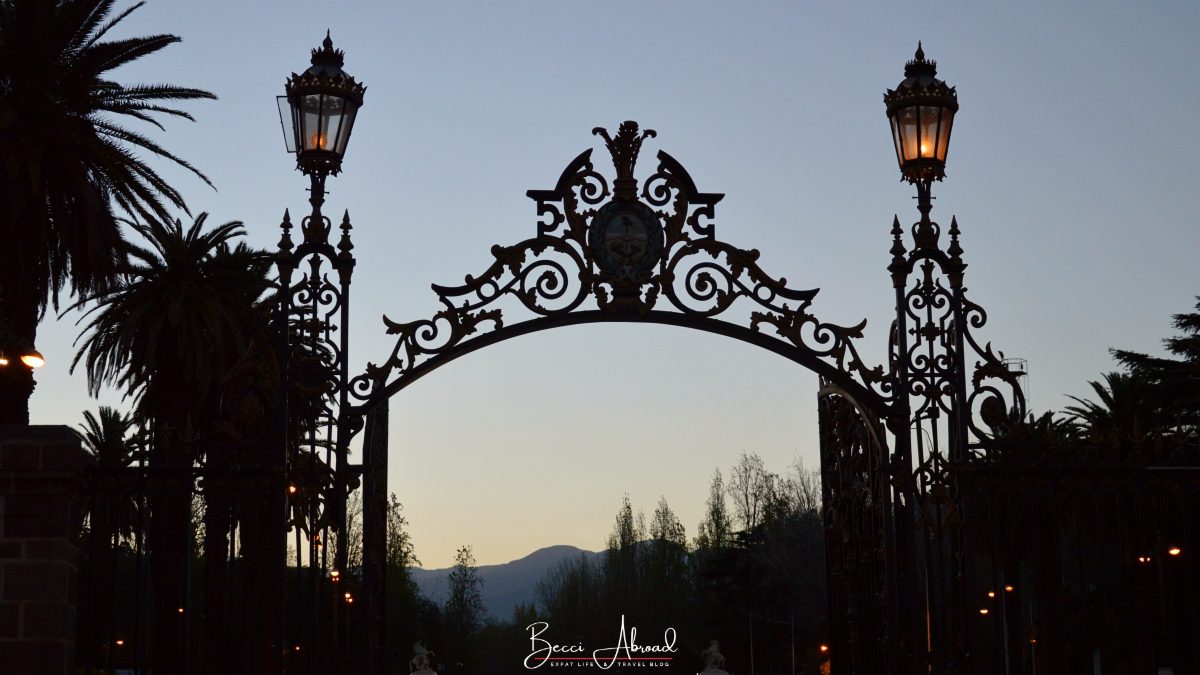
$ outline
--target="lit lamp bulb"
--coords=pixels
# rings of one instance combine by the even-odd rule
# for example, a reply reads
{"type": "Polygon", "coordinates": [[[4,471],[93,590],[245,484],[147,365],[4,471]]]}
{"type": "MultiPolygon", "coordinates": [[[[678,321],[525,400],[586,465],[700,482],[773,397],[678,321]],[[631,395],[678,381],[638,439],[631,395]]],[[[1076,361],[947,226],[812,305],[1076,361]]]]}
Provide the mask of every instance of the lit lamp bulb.
{"type": "Polygon", "coordinates": [[[1181,549],[1178,547],[1172,547],[1167,550],[1168,554],[1172,556],[1177,556],[1181,554],[1181,549]]]}
{"type": "Polygon", "coordinates": [[[921,157],[927,157],[930,156],[925,143],[921,143],[919,148],[921,157]]]}
{"type": "Polygon", "coordinates": [[[311,142],[311,146],[315,149],[324,150],[327,142],[326,136],[317,132],[312,135],[311,142]]]}
{"type": "Polygon", "coordinates": [[[40,368],[45,365],[45,358],[35,349],[31,349],[20,357],[23,364],[32,369],[40,368]]]}
{"type": "Polygon", "coordinates": [[[7,356],[4,352],[0,351],[0,367],[9,365],[9,360],[7,356]]]}

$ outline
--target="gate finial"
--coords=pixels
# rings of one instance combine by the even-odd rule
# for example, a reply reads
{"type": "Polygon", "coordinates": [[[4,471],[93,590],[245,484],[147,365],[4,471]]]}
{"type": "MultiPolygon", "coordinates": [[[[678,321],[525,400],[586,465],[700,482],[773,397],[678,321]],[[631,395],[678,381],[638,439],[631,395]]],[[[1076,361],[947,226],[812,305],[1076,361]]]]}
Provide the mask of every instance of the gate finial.
{"type": "Polygon", "coordinates": [[[639,124],[635,121],[625,121],[620,125],[617,135],[613,138],[604,127],[597,127],[592,130],[592,134],[602,136],[611,155],[617,175],[614,185],[614,198],[622,200],[636,200],[637,182],[633,175],[634,169],[643,139],[657,136],[656,131],[649,129],[639,132],[639,124]]]}

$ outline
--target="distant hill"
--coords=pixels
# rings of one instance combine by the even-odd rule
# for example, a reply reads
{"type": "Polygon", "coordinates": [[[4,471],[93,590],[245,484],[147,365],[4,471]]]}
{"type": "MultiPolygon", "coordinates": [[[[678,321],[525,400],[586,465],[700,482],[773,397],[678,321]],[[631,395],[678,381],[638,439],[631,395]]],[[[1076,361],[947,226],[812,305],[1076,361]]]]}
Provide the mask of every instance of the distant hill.
{"type": "MultiPolygon", "coordinates": [[[[514,607],[521,603],[536,603],[535,588],[538,581],[561,561],[582,556],[593,558],[601,554],[566,545],[557,545],[539,549],[524,557],[504,564],[478,566],[478,571],[483,582],[482,597],[484,607],[491,616],[499,620],[506,620],[510,618],[514,607]]],[[[412,576],[422,594],[440,604],[448,597],[448,577],[453,568],[427,570],[420,568],[413,568],[412,576]]]]}

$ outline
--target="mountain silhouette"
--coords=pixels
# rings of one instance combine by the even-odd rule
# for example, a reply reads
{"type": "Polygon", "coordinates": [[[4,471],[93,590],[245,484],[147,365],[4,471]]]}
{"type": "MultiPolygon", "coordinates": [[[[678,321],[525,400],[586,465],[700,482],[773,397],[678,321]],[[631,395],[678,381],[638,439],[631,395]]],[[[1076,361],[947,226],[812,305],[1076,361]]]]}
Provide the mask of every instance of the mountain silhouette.
{"type": "MultiPolygon", "coordinates": [[[[478,573],[483,582],[481,592],[483,604],[487,612],[495,619],[506,620],[512,615],[513,608],[519,604],[536,602],[536,584],[549,571],[562,561],[583,556],[591,559],[601,554],[566,545],[556,545],[539,549],[522,558],[501,564],[478,566],[478,573]]],[[[453,568],[432,569],[412,568],[412,577],[423,595],[440,604],[446,601],[448,594],[448,578],[453,568]]]]}

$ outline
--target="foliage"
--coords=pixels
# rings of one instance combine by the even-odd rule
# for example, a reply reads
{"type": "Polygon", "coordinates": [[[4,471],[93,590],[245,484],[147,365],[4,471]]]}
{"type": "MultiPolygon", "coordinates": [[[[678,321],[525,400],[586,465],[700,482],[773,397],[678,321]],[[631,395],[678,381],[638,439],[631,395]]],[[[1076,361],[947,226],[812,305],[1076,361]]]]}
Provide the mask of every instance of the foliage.
{"type": "MultiPolygon", "coordinates": [[[[96,461],[97,470],[111,481],[115,480],[121,470],[130,466],[141,457],[145,440],[141,429],[132,416],[109,406],[100,406],[96,415],[89,411],[84,411],[84,422],[76,432],[84,448],[96,461]]],[[[111,500],[102,500],[93,506],[89,516],[91,534],[108,540],[115,534],[128,543],[132,539],[139,514],[139,501],[132,490],[114,491],[111,500]]]]}
{"type": "Polygon", "coordinates": [[[5,241],[0,266],[16,272],[11,278],[26,279],[32,287],[5,287],[7,295],[26,294],[44,307],[69,282],[75,291],[84,295],[103,291],[120,272],[123,252],[117,209],[142,220],[168,219],[168,206],[184,208],[183,196],[136,154],[135,149],[178,164],[208,182],[198,170],[142,133],[122,124],[126,121],[141,122],[163,129],[159,116],[193,119],[175,104],[184,100],[216,98],[208,91],[165,84],[122,84],[111,79],[108,73],[180,41],[177,36],[164,34],[108,40],[109,32],[142,4],[138,3],[114,15],[114,0],[0,0],[0,145],[4,150],[0,164],[5,179],[0,182],[0,233],[5,241]]]}
{"type": "Polygon", "coordinates": [[[722,549],[728,548],[732,543],[732,522],[728,514],[722,476],[720,470],[716,468],[710,487],[710,492],[706,504],[705,519],[700,523],[694,545],[697,550],[722,549]]]}
{"type": "Polygon", "coordinates": [[[106,290],[83,297],[74,307],[92,304],[80,320],[87,321],[71,370],[83,362],[92,394],[96,394],[103,383],[116,386],[135,397],[141,410],[150,418],[161,417],[166,409],[175,409],[190,401],[200,409],[212,399],[220,380],[254,340],[266,337],[266,322],[257,304],[269,287],[270,254],[251,248],[238,239],[246,233],[241,223],[233,221],[205,230],[207,214],[201,213],[186,230],[180,221],[137,224],[133,228],[145,238],[146,245],[125,244],[128,261],[119,265],[120,280],[106,290]]]}
{"type": "Polygon", "coordinates": [[[448,578],[449,594],[443,606],[443,616],[447,653],[452,655],[450,666],[455,672],[473,672],[482,658],[476,648],[478,634],[484,624],[485,612],[482,601],[482,580],[479,576],[471,546],[458,548],[455,559],[455,565],[448,578]]]}
{"type": "Polygon", "coordinates": [[[657,640],[667,627],[677,630],[680,659],[694,659],[711,639],[720,639],[733,670],[749,670],[749,627],[753,629],[756,664],[765,669],[787,670],[792,629],[798,644],[814,644],[824,637],[825,591],[824,553],[818,478],[797,462],[786,477],[770,472],[759,455],[744,453],[732,471],[737,488],[727,491],[718,469],[709,487],[709,499],[693,550],[688,548],[685,530],[664,498],[660,500],[647,527],[627,496],[622,499],[604,553],[593,562],[585,557],[563,561],[537,583],[538,617],[552,624],[551,632],[564,642],[581,641],[588,644],[611,644],[623,614],[628,625],[636,625],[642,642],[657,640]],[[726,499],[738,502],[739,523],[756,523],[752,529],[733,530],[726,499]]]}
{"type": "Polygon", "coordinates": [[[1113,350],[1113,355],[1134,376],[1145,381],[1148,414],[1164,427],[1196,441],[1197,430],[1200,426],[1200,296],[1196,297],[1195,311],[1173,315],[1172,325],[1180,334],[1163,340],[1167,352],[1175,357],[1158,357],[1127,350],[1113,350]]]}

